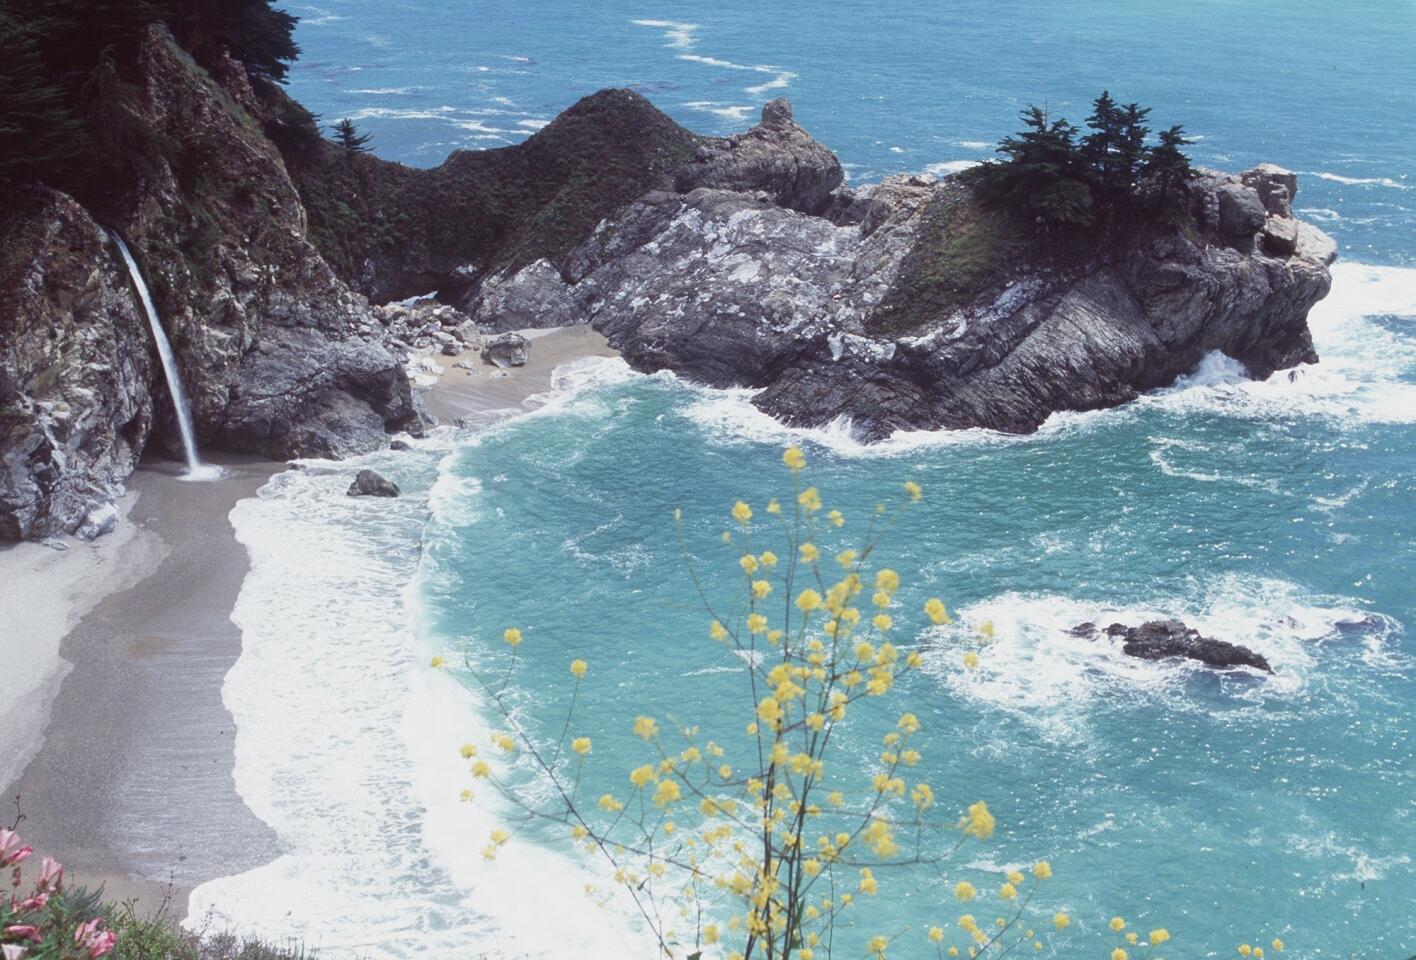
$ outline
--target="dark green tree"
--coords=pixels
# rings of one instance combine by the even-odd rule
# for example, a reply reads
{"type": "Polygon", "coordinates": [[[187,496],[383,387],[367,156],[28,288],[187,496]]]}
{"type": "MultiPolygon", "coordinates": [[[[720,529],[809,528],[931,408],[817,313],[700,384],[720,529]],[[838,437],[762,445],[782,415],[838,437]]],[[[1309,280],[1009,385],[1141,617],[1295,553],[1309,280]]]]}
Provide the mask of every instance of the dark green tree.
{"type": "Polygon", "coordinates": [[[1124,136],[1124,112],[1106,90],[1093,103],[1093,113],[1086,119],[1086,126],[1091,132],[1082,139],[1082,149],[1086,162],[1091,168],[1098,184],[1103,191],[1113,191],[1116,185],[1116,168],[1120,143],[1124,136]]]}
{"type": "Polygon", "coordinates": [[[1141,172],[1140,179],[1158,205],[1165,207],[1175,206],[1184,199],[1184,185],[1194,178],[1195,174],[1188,157],[1181,148],[1194,142],[1184,137],[1182,125],[1175,125],[1158,133],[1159,144],[1150,150],[1141,172]]]}
{"type": "Polygon", "coordinates": [[[64,88],[51,80],[33,25],[21,22],[0,8],[0,177],[33,178],[72,161],[82,154],[87,140],[83,124],[69,106],[64,88]]]}
{"type": "Polygon", "coordinates": [[[985,204],[1025,213],[1037,219],[1042,226],[1057,225],[1086,226],[1093,222],[1092,198],[1085,161],[1076,139],[1077,129],[1064,119],[1052,120],[1042,108],[1031,106],[1021,114],[1025,128],[1017,135],[1004,139],[996,150],[1007,160],[983,165],[975,175],[985,204]]]}
{"type": "Polygon", "coordinates": [[[1150,132],[1145,122],[1151,110],[1132,102],[1121,110],[1121,135],[1117,145],[1117,154],[1115,166],[1115,186],[1118,196],[1127,196],[1135,188],[1148,153],[1146,142],[1150,132]]]}
{"type": "Polygon", "coordinates": [[[336,123],[333,129],[336,141],[342,148],[351,153],[361,153],[368,152],[367,144],[372,138],[370,134],[361,134],[351,120],[347,118],[343,118],[336,123]]]}
{"type": "Polygon", "coordinates": [[[291,62],[298,57],[299,49],[293,38],[293,30],[299,18],[271,6],[270,0],[160,0],[164,4],[166,20],[179,42],[199,59],[208,63],[223,53],[228,53],[242,62],[251,74],[284,83],[291,62]]]}

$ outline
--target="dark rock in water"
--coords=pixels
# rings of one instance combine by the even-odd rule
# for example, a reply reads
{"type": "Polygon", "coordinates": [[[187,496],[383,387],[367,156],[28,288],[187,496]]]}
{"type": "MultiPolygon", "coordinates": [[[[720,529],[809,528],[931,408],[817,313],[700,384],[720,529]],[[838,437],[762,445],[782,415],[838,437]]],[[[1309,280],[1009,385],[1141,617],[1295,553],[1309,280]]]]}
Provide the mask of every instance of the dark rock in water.
{"type": "Polygon", "coordinates": [[[411,445],[405,441],[398,439],[393,439],[389,445],[389,449],[393,451],[407,451],[412,449],[411,445]]]}
{"type": "Polygon", "coordinates": [[[1382,632],[1388,626],[1379,616],[1365,615],[1355,619],[1345,619],[1334,622],[1334,628],[1338,634],[1344,636],[1361,636],[1374,634],[1382,632]]]}
{"type": "Polygon", "coordinates": [[[483,347],[481,355],[485,361],[499,367],[523,366],[527,362],[530,345],[526,337],[513,333],[506,333],[490,339],[483,347]]]}
{"type": "Polygon", "coordinates": [[[367,469],[362,469],[357,475],[347,492],[348,496],[355,497],[364,496],[387,497],[398,497],[401,493],[397,486],[374,471],[367,469]]]}
{"type": "MultiPolygon", "coordinates": [[[[1140,659],[1157,660],[1179,657],[1196,660],[1216,668],[1250,668],[1269,673],[1274,673],[1266,658],[1244,646],[1201,636],[1199,632],[1174,619],[1149,621],[1136,627],[1113,623],[1100,633],[1124,640],[1123,653],[1140,659]]],[[[1095,624],[1085,623],[1072,628],[1069,632],[1077,636],[1096,638],[1099,633],[1095,624]]]]}

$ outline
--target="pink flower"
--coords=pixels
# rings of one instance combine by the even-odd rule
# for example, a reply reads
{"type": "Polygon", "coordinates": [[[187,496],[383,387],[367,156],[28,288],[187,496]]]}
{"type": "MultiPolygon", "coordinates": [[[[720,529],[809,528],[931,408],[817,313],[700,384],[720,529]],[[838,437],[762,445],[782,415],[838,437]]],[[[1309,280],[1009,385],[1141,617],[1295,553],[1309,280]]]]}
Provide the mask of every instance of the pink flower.
{"type": "Polygon", "coordinates": [[[40,874],[36,886],[36,890],[45,890],[58,889],[62,881],[63,867],[56,859],[46,855],[43,859],[40,874]]]}
{"type": "Polygon", "coordinates": [[[30,856],[34,852],[32,847],[24,844],[16,832],[7,828],[0,828],[0,868],[14,864],[18,864],[30,856]]]}
{"type": "Polygon", "coordinates": [[[5,933],[11,936],[30,939],[35,942],[42,942],[42,937],[37,927],[33,925],[12,925],[5,928],[5,933]]]}
{"type": "Polygon", "coordinates": [[[7,944],[5,945],[0,945],[0,956],[3,956],[3,960],[23,960],[27,953],[27,948],[14,944],[7,944]]]}
{"type": "Polygon", "coordinates": [[[31,896],[24,900],[18,902],[17,907],[19,911],[28,911],[41,909],[47,905],[49,898],[49,894],[45,893],[40,893],[31,896]]]}
{"type": "Polygon", "coordinates": [[[79,926],[76,930],[74,936],[75,943],[81,950],[85,950],[90,960],[95,960],[112,950],[116,942],[116,936],[113,931],[101,929],[105,922],[103,918],[99,917],[79,926]]]}

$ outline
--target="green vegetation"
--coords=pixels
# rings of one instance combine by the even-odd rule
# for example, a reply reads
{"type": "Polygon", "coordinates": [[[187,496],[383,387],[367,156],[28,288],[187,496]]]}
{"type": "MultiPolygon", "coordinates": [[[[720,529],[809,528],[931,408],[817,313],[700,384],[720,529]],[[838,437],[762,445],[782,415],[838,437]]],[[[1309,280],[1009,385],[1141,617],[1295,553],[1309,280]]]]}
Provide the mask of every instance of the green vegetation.
{"type": "Polygon", "coordinates": [[[1041,232],[1097,227],[1107,229],[1125,225],[1138,217],[1173,211],[1184,203],[1184,185],[1194,174],[1181,148],[1189,143],[1178,124],[1160,132],[1158,146],[1147,145],[1151,130],[1146,124],[1150,110],[1135,103],[1119,105],[1106,90],[1093,103],[1093,114],[1086,120],[1086,135],[1064,118],[1054,118],[1045,110],[1034,105],[1022,112],[1024,130],[1001,141],[997,151],[1007,159],[983,165],[970,173],[984,205],[1032,219],[1041,232]]]}
{"type": "Polygon", "coordinates": [[[86,152],[105,140],[105,115],[95,107],[102,67],[128,59],[146,30],[156,24],[166,24],[181,45],[202,64],[210,65],[227,53],[241,61],[254,79],[281,82],[298,51],[291,34],[297,18],[273,8],[269,0],[0,0],[0,177],[41,180],[58,186],[75,173],[86,152]]]}
{"type": "Polygon", "coordinates": [[[544,257],[557,264],[604,220],[690,158],[698,139],[633,92],[609,89],[582,99],[524,143],[496,149],[454,152],[440,167],[420,171],[365,155],[351,155],[340,144],[324,141],[307,150],[286,150],[285,159],[308,213],[310,239],[345,280],[359,277],[368,258],[379,258],[392,267],[384,273],[408,277],[407,292],[383,291],[389,297],[426,291],[429,279],[457,265],[472,264],[482,271],[516,268],[544,257]]]}
{"type": "Polygon", "coordinates": [[[1016,220],[997,211],[980,207],[966,185],[957,181],[946,182],[925,212],[917,241],[902,261],[897,280],[877,310],[866,321],[871,333],[884,336],[908,336],[937,323],[939,319],[973,301],[982,291],[998,282],[1009,264],[1023,262],[1031,255],[1029,237],[1016,220]]]}
{"type": "Polygon", "coordinates": [[[346,117],[337,122],[334,128],[334,139],[345,151],[352,153],[361,153],[368,152],[367,144],[371,139],[371,135],[359,133],[352,121],[346,117]]]}

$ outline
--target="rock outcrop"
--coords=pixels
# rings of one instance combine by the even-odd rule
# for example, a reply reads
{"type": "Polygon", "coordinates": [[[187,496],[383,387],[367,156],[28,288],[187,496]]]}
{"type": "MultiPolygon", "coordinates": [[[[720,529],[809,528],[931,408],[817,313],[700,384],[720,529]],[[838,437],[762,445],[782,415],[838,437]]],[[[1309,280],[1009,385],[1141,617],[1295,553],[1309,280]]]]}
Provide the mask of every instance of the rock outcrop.
{"type": "Polygon", "coordinates": [[[1091,623],[1080,624],[1071,630],[1074,635],[1096,639],[1100,635],[1123,640],[1123,654],[1147,660],[1182,658],[1195,660],[1217,669],[1247,668],[1271,674],[1273,670],[1265,657],[1245,646],[1201,636],[1199,631],[1176,619],[1148,621],[1138,626],[1112,624],[1100,631],[1091,623]]]}
{"type": "Polygon", "coordinates": [[[503,368],[524,366],[528,360],[530,344],[526,337],[513,333],[505,333],[492,338],[486,342],[481,351],[482,359],[492,365],[503,368]]]}
{"type": "Polygon", "coordinates": [[[399,497],[401,492],[398,486],[373,470],[363,469],[358,472],[346,494],[351,497],[362,497],[367,496],[389,498],[399,497]]]}
{"type": "Polygon", "coordinates": [[[111,500],[152,438],[176,451],[175,419],[146,325],[104,228],[124,236],[146,278],[172,346],[191,405],[198,443],[279,458],[301,455],[344,456],[383,445],[386,431],[418,428],[419,419],[403,367],[381,344],[360,337],[372,318],[367,300],[341,281],[306,237],[305,211],[280,154],[252,112],[261,101],[237,63],[209,72],[194,62],[162,27],[152,27],[126,60],[105,59],[88,83],[100,138],[93,176],[65,193],[32,186],[6,184],[5,239],[0,281],[0,537],[39,537],[76,530],[88,512],[111,500]]]}

